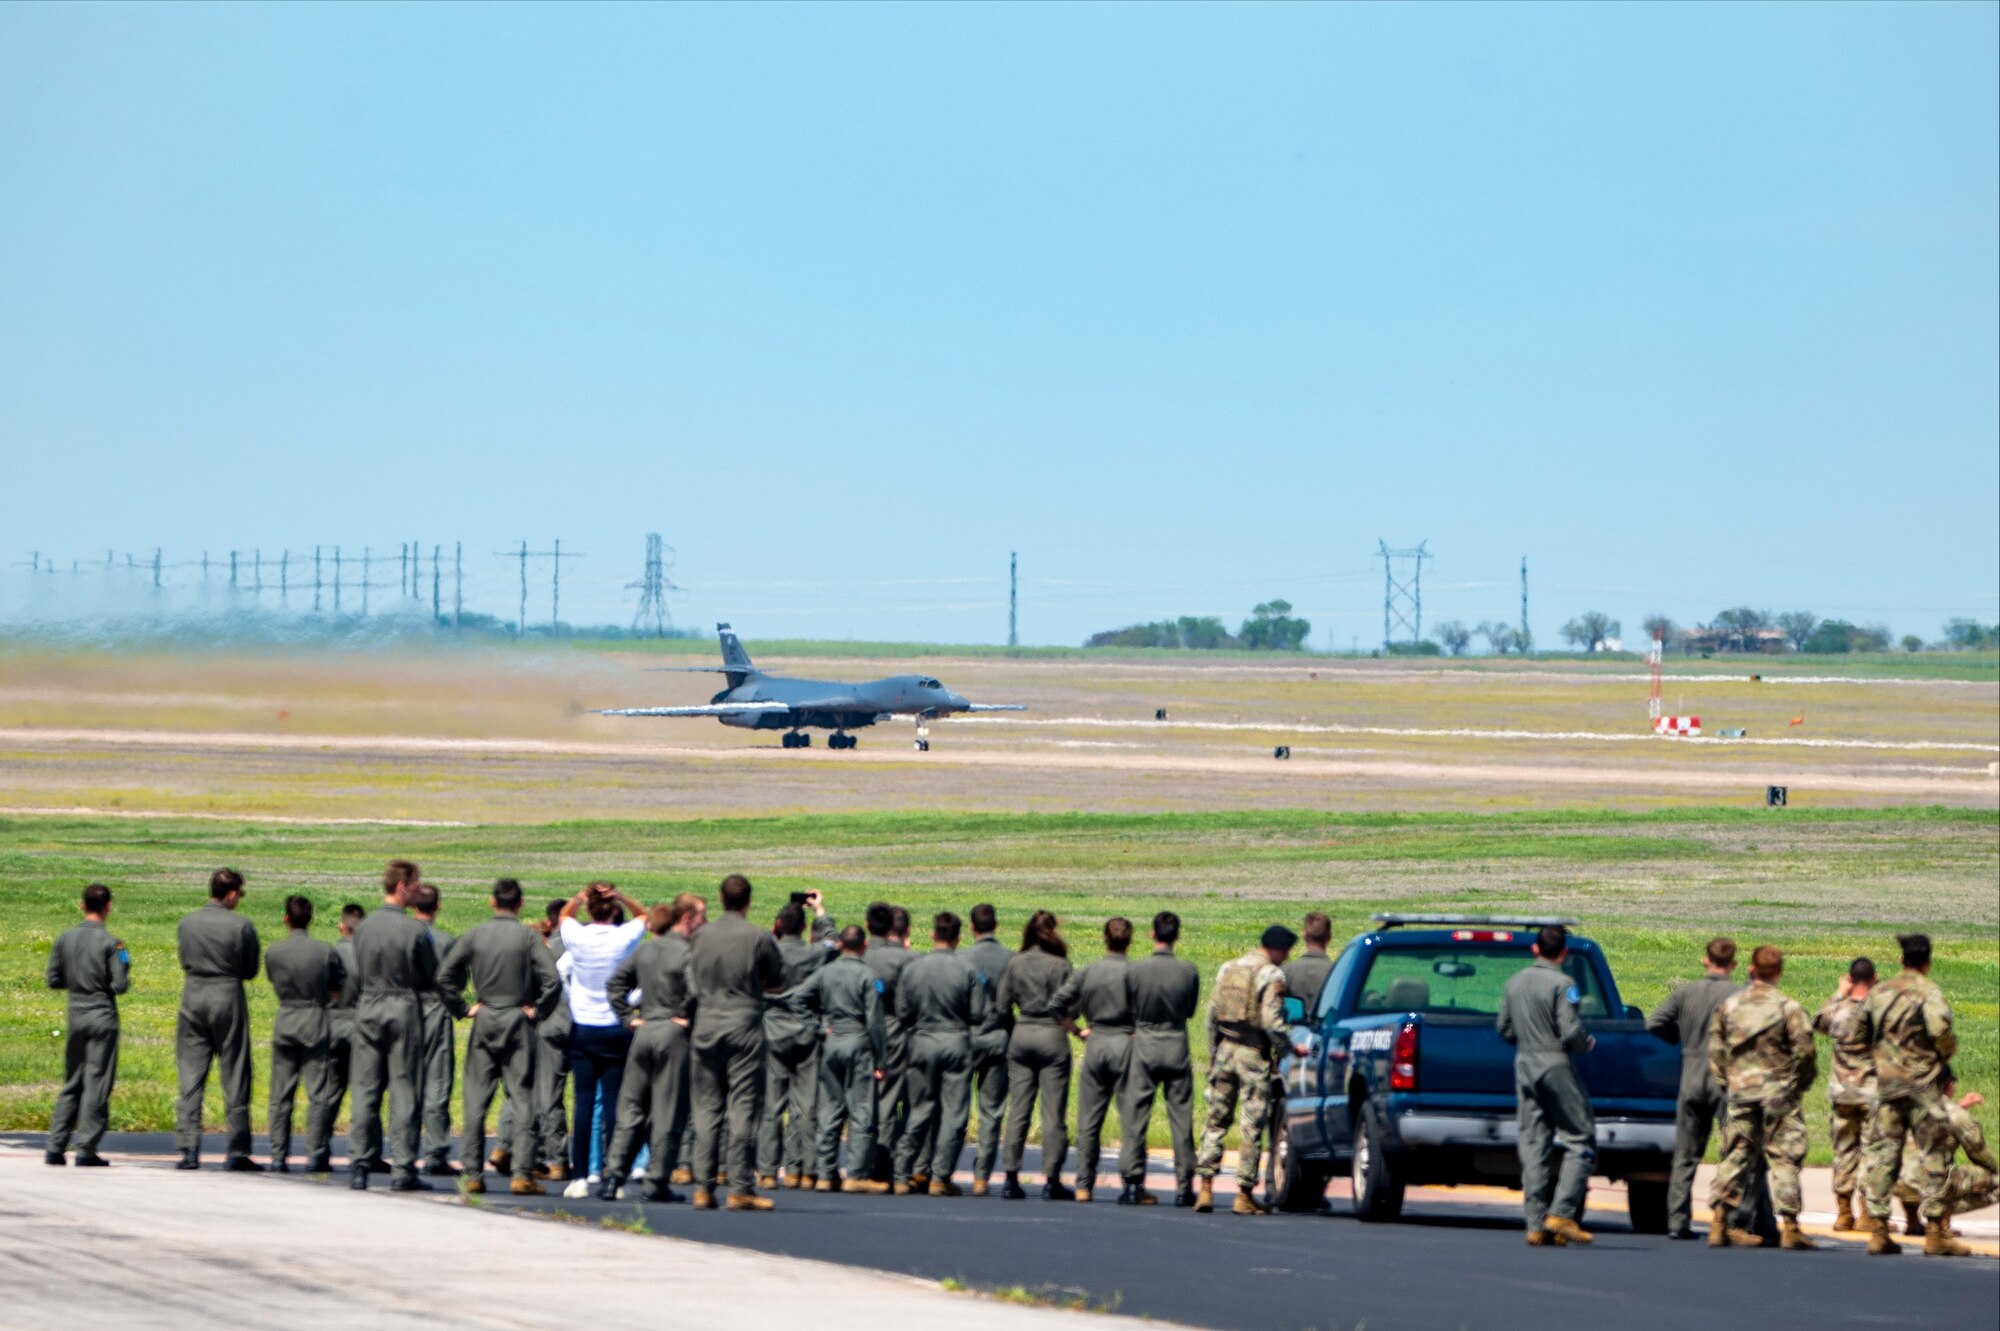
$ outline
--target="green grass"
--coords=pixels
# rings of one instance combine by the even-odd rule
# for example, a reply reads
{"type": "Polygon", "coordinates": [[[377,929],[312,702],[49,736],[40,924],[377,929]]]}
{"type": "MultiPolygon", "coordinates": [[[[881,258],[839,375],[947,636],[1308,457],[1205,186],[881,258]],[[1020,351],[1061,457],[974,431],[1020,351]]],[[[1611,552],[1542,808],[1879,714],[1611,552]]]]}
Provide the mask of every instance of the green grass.
{"type": "MultiPolygon", "coordinates": [[[[113,1129],[159,1131],[173,1124],[172,1032],[180,985],[172,946],[175,920],[202,900],[207,872],[227,862],[250,877],[245,910],[268,942],[281,934],[281,898],[296,890],[316,900],[323,937],[343,900],[373,905],[382,862],[393,854],[415,858],[446,894],[442,924],[456,933],[484,916],[484,885],[503,872],[523,878],[535,902],[567,894],[588,877],[609,876],[644,901],[682,890],[708,891],[723,872],[741,868],[758,882],[757,913],[773,911],[789,891],[819,888],[838,917],[855,922],[872,899],[899,901],[918,918],[991,900],[1010,935],[1035,906],[1057,911],[1079,963],[1098,955],[1097,928],[1113,913],[1143,921],[1164,906],[1184,917],[1184,953],[1207,973],[1252,943],[1266,925],[1317,907],[1333,917],[1337,939],[1362,930],[1377,909],[1550,910],[1576,914],[1610,955],[1625,1001],[1651,1008],[1675,983],[1698,975],[1701,945],[1716,931],[1786,949],[1786,990],[1813,1009],[1856,953],[1892,963],[1895,931],[1919,926],[1938,940],[1936,977],[1956,1004],[1962,1049],[1956,1063],[1963,1085],[1989,1097],[1980,1117],[1992,1134],[2000,1091],[1999,817],[1990,812],[1939,809],[1758,811],[1678,809],[1654,813],[1346,814],[1295,811],[1152,815],[876,814],[407,829],[284,826],[171,820],[0,819],[0,1129],[43,1128],[60,1071],[62,1000],[42,985],[49,942],[73,921],[80,886],[104,880],[118,893],[112,927],[134,953],[134,992],[127,998],[113,1129]]],[[[1816,1161],[1827,1158],[1824,1094],[1808,1097],[1816,1161]]],[[[253,1029],[266,1033],[274,1008],[267,984],[251,986],[253,1029]]],[[[262,1121],[266,1054],[259,1044],[254,1119],[262,1121]]],[[[220,1125],[221,1106],[211,1086],[209,1120],[220,1125]]],[[[1164,1145],[1163,1116],[1150,1135],[1164,1145]]]]}

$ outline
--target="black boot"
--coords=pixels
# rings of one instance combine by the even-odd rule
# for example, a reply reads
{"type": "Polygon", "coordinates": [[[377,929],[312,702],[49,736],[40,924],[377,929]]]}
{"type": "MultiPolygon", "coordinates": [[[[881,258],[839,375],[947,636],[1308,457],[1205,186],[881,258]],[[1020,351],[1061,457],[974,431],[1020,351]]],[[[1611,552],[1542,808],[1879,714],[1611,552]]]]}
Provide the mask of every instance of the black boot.
{"type": "Polygon", "coordinates": [[[392,1177],[389,1187],[392,1192],[422,1192],[434,1190],[432,1185],[424,1181],[413,1171],[392,1177]]]}
{"type": "Polygon", "coordinates": [[[1197,1195],[1192,1187],[1183,1185],[1176,1193],[1174,1199],[1174,1206],[1178,1208],[1190,1208],[1196,1205],[1197,1195]]]}
{"type": "Polygon", "coordinates": [[[366,1164],[355,1164],[350,1169],[350,1176],[349,1187],[354,1190],[366,1190],[369,1185],[369,1176],[371,1172],[366,1164]]]}
{"type": "Polygon", "coordinates": [[[54,1167],[64,1167],[67,1163],[64,1153],[60,1151],[49,1150],[45,1152],[45,1164],[54,1167]]]}
{"type": "Polygon", "coordinates": [[[1685,1224],[1677,1228],[1669,1230],[1666,1235],[1668,1239],[1678,1241],[1692,1241],[1703,1237],[1687,1225],[1685,1224]]]}
{"type": "Polygon", "coordinates": [[[226,1172],[250,1173],[265,1172],[265,1168],[246,1155],[228,1157],[224,1167],[226,1172]]]}
{"type": "Polygon", "coordinates": [[[1129,1206],[1142,1205],[1141,1195],[1143,1191],[1139,1184],[1127,1182],[1116,1201],[1118,1205],[1129,1206]]]}
{"type": "Polygon", "coordinates": [[[94,1151],[78,1151],[73,1164],[77,1167],[109,1167],[110,1162],[94,1151]]]}
{"type": "Polygon", "coordinates": [[[426,1176],[433,1177],[453,1178],[461,1176],[461,1171],[446,1160],[432,1161],[424,1167],[423,1172],[426,1176]]]}
{"type": "Polygon", "coordinates": [[[330,1173],[330,1156],[326,1154],[317,1154],[310,1157],[304,1167],[304,1172],[308,1174],[323,1174],[330,1173]]]}
{"type": "Polygon", "coordinates": [[[390,1164],[384,1160],[376,1159],[369,1166],[369,1173],[376,1175],[388,1175],[393,1172],[390,1164]]]}
{"type": "Polygon", "coordinates": [[[1045,1184],[1042,1190],[1041,1195],[1043,1200],[1067,1202],[1075,1200],[1075,1194],[1073,1190],[1063,1184],[1060,1179],[1051,1177],[1045,1184]]]}
{"type": "Polygon", "coordinates": [[[1003,1199],[1010,1200],[1022,1200],[1026,1199],[1027,1194],[1020,1184],[1017,1172],[1010,1171],[1006,1174],[1004,1183],[1000,1194],[1003,1199]]]}
{"type": "Polygon", "coordinates": [[[607,1171],[602,1174],[596,1193],[597,1199],[608,1202],[617,1200],[619,1191],[623,1181],[619,1175],[607,1171]]]}
{"type": "Polygon", "coordinates": [[[198,1150],[191,1149],[181,1151],[181,1158],[175,1167],[179,1170],[198,1170],[200,1166],[198,1150]]]}
{"type": "Polygon", "coordinates": [[[281,1174],[288,1174],[290,1170],[287,1160],[281,1157],[274,1157],[266,1168],[271,1172],[281,1174]]]}
{"type": "Polygon", "coordinates": [[[667,1204],[683,1203],[687,1198],[675,1191],[663,1181],[654,1186],[650,1180],[644,1194],[644,1200],[650,1203],[667,1204]]]}

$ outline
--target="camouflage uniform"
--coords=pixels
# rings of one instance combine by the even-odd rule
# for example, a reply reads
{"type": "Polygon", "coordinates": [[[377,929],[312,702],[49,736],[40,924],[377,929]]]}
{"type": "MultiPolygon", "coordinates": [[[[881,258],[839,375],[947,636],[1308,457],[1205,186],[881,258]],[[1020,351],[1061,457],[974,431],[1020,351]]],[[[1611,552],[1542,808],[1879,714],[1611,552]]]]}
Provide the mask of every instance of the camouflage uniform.
{"type": "MultiPolygon", "coordinates": [[[[1980,1126],[1970,1113],[1956,1103],[1946,1100],[1945,1107],[1950,1137],[1947,1150],[1963,1149],[1970,1163],[1949,1165],[1944,1191],[1943,1208],[1946,1214],[1970,1211],[2000,1204],[2000,1165],[1980,1126]]],[[[1897,1199],[1908,1205],[1921,1204],[1920,1174],[1908,1167],[1916,1159],[1916,1152],[1906,1155],[1906,1170],[1894,1189],[1897,1199]]]]}
{"type": "Polygon", "coordinates": [[[1877,1075],[1877,1099],[1871,1135],[1863,1147],[1868,1216],[1887,1222],[1894,1186],[1902,1169],[1906,1134],[1916,1141],[1919,1211],[1927,1224],[1943,1220],[1950,1161],[1954,1143],[1947,1105],[1939,1089],[1944,1062],[1958,1050],[1950,1007],[1939,987],[1919,972],[1908,970],[1874,987],[1863,1005],[1860,1022],[1870,1041],[1877,1075]]]}
{"type": "Polygon", "coordinates": [[[1872,1055],[1859,1021],[1864,998],[1834,995],[1820,1008],[1813,1021],[1814,1030],[1828,1037],[1832,1048],[1830,1087],[1830,1126],[1833,1155],[1833,1190],[1837,1197],[1851,1197],[1857,1191],[1865,1132],[1876,1096],[1876,1077],[1872,1055]]]}
{"type": "Polygon", "coordinates": [[[1802,1008],[1771,984],[1754,978],[1748,986],[1723,1001],[1713,1017],[1710,1041],[1711,1070],[1726,1096],[1720,1163],[1711,1185],[1711,1206],[1731,1210],[1742,1200],[1746,1176],[1752,1172],[1760,1151],[1767,1160],[1775,1206],[1780,1217],[1795,1221],[1801,1209],[1800,1169],[1808,1146],[1800,1099],[1816,1077],[1817,1057],[1810,1025],[1802,1008]]]}
{"type": "Polygon", "coordinates": [[[1263,1139],[1270,1115],[1276,1062],[1290,1047],[1289,1027],[1282,1012],[1286,991],[1283,973],[1260,948],[1224,964],[1217,973],[1208,1021],[1208,1037],[1211,1059],[1206,1086],[1206,1123],[1196,1161],[1196,1172],[1202,1179],[1212,1179],[1220,1169],[1225,1139],[1240,1100],[1238,1194],[1248,1197],[1259,1185],[1263,1156],[1263,1139]]]}

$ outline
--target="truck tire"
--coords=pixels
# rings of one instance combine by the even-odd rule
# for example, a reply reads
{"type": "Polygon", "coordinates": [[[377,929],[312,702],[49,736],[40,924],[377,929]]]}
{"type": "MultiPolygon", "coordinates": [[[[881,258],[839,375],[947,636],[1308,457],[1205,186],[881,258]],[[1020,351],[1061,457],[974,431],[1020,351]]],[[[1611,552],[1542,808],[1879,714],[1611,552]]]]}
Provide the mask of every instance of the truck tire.
{"type": "Polygon", "coordinates": [[[1279,1211],[1291,1213],[1308,1213],[1317,1210],[1322,1203],[1330,1172],[1326,1163],[1303,1158],[1296,1148],[1287,1124],[1281,1115],[1273,1119],[1274,1139],[1272,1153],[1271,1179],[1266,1192],[1266,1203],[1279,1211]]]}
{"type": "Polygon", "coordinates": [[[1363,1102],[1354,1124],[1352,1168],[1352,1205],[1355,1216],[1365,1222],[1390,1222],[1399,1218],[1403,1206],[1405,1190],[1381,1144],[1386,1136],[1381,1122],[1382,1116],[1373,1101],[1363,1102]]]}
{"type": "Polygon", "coordinates": [[[1668,1184],[1664,1181],[1627,1180],[1628,1212],[1633,1232],[1641,1234],[1665,1234],[1668,1229],[1668,1184]]]}

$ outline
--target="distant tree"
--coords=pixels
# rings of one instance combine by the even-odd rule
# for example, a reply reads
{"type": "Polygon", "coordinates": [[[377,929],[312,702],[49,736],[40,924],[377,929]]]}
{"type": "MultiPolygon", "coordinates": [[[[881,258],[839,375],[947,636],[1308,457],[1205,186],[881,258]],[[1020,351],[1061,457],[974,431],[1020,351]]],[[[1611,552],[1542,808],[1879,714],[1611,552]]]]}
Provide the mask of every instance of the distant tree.
{"type": "Polygon", "coordinates": [[[1525,650],[1520,634],[1514,627],[1502,621],[1484,621],[1476,627],[1475,632],[1486,639],[1490,650],[1497,655],[1505,655],[1510,651],[1525,650]]]}
{"type": "Polygon", "coordinates": [[[2000,625],[1986,626],[1972,619],[1956,618],[1946,624],[1943,631],[1944,641],[1957,650],[1991,649],[2000,644],[2000,625]]]}
{"type": "Polygon", "coordinates": [[[1441,655],[1440,645],[1428,638],[1414,642],[1395,642],[1387,645],[1387,655],[1400,657],[1413,656],[1423,657],[1441,655]]]}
{"type": "Polygon", "coordinates": [[[1582,651],[1594,652],[1609,638],[1617,636],[1622,632],[1619,622],[1599,611],[1588,611],[1565,624],[1561,631],[1563,637],[1582,651]]]}
{"type": "Polygon", "coordinates": [[[1892,640],[1890,632],[1886,626],[1876,625],[1857,630],[1854,641],[1856,651],[1884,651],[1888,649],[1892,640]]]}
{"type": "Polygon", "coordinates": [[[1459,621],[1451,620],[1436,626],[1434,632],[1439,643],[1454,657],[1463,655],[1471,641],[1474,632],[1459,621]]]}
{"type": "Polygon", "coordinates": [[[1794,650],[1803,650],[1806,642],[1810,640],[1819,624],[1818,618],[1809,612],[1795,611],[1777,615],[1776,625],[1786,636],[1787,640],[1794,650]]]}
{"type": "Polygon", "coordinates": [[[1301,648],[1310,630],[1310,621],[1291,617],[1292,604],[1282,599],[1276,599],[1253,607],[1252,617],[1244,621],[1237,636],[1244,647],[1259,650],[1295,651],[1301,648]]]}
{"type": "Polygon", "coordinates": [[[1670,618],[1664,614],[1657,612],[1646,617],[1642,622],[1642,628],[1648,640],[1656,638],[1662,640],[1664,650],[1674,650],[1679,636],[1679,626],[1670,618]]]}
{"type": "Polygon", "coordinates": [[[1833,619],[1821,622],[1802,649],[1806,652],[1824,654],[1841,654],[1864,651],[1882,651],[1887,649],[1891,640],[1888,630],[1880,626],[1860,627],[1843,620],[1833,619]]]}
{"type": "Polygon", "coordinates": [[[1739,606],[1720,612],[1715,618],[1714,627],[1727,631],[1743,633],[1758,631],[1771,627],[1772,618],[1769,612],[1745,606],[1739,606]]]}
{"type": "Polygon", "coordinates": [[[1176,622],[1180,646],[1191,649],[1212,650],[1229,648],[1237,645],[1236,639],[1232,637],[1219,618],[1211,616],[1204,617],[1182,616],[1176,622]]]}
{"type": "Polygon", "coordinates": [[[1906,653],[1916,653],[1923,650],[1924,644],[1922,637],[1913,634],[1902,637],[1900,645],[1906,653]]]}

